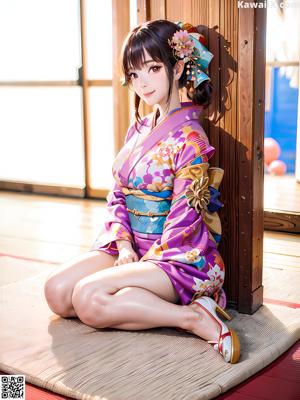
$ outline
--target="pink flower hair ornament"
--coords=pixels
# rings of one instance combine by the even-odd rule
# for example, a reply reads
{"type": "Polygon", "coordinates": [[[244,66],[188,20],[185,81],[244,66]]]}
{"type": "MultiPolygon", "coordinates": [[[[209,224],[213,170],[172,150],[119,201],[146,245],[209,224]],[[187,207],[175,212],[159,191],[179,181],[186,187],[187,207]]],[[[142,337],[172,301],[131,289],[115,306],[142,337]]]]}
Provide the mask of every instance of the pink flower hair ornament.
{"type": "Polygon", "coordinates": [[[176,32],[175,32],[172,38],[172,40],[168,39],[168,42],[170,46],[174,49],[176,57],[178,57],[181,59],[188,58],[187,62],[192,54],[194,49],[194,43],[190,38],[189,33],[185,30],[181,30],[176,32]]]}
{"type": "Polygon", "coordinates": [[[198,32],[197,28],[188,23],[177,22],[176,24],[182,29],[174,33],[171,40],[168,38],[168,43],[173,50],[173,54],[176,59],[183,59],[184,63],[187,63],[186,69],[187,79],[191,85],[191,92],[204,81],[210,80],[209,76],[204,72],[207,72],[209,64],[213,56],[204,45],[206,41],[203,35],[198,32]]]}

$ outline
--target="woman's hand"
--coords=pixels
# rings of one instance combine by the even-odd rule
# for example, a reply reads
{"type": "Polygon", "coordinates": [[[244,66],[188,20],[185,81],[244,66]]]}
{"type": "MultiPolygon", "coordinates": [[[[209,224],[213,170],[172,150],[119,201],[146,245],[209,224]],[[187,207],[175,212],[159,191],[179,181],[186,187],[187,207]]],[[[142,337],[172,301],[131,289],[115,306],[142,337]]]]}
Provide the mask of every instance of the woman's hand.
{"type": "Polygon", "coordinates": [[[124,264],[132,262],[136,262],[139,261],[138,255],[136,253],[133,249],[132,246],[131,242],[123,240],[120,240],[116,241],[119,253],[119,258],[115,261],[114,266],[118,266],[124,264]]]}

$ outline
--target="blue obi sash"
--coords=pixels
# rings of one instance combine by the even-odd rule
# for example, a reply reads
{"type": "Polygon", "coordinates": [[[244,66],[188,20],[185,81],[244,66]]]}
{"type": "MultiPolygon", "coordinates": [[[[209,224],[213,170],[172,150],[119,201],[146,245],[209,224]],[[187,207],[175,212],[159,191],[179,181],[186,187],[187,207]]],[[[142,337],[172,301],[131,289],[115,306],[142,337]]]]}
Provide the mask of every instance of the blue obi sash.
{"type": "MultiPolygon", "coordinates": [[[[134,195],[130,194],[126,196],[126,204],[132,229],[134,231],[143,233],[156,234],[163,234],[163,228],[166,218],[166,217],[169,212],[171,204],[171,200],[165,200],[163,197],[163,192],[159,192],[160,196],[156,196],[162,199],[158,201],[145,199],[146,198],[140,198],[134,195]]],[[[155,196],[155,192],[151,192],[151,196],[155,196]]],[[[148,190],[146,194],[150,194],[148,190]]]]}

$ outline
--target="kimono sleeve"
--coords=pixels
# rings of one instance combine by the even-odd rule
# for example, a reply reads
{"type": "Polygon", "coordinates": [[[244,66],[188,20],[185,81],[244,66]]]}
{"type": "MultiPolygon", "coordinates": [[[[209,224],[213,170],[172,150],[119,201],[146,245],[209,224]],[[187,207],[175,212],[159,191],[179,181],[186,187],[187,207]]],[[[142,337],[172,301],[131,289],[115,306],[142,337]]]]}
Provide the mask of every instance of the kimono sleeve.
{"type": "MultiPolygon", "coordinates": [[[[103,228],[99,234],[92,247],[92,250],[98,250],[101,248],[109,248],[115,250],[116,252],[117,248],[115,241],[120,240],[127,240],[134,244],[133,234],[130,223],[128,212],[126,207],[125,196],[118,184],[115,181],[113,188],[109,192],[106,198],[107,202],[106,211],[106,216],[103,228]]],[[[134,124],[132,124],[127,131],[124,143],[126,143],[134,132],[135,128],[134,124]]]]}
{"type": "Polygon", "coordinates": [[[107,197],[107,207],[108,217],[105,222],[105,228],[109,233],[109,240],[127,240],[133,243],[134,242],[133,235],[131,227],[125,200],[125,196],[119,186],[115,183],[114,187],[109,193],[107,197]]]}
{"type": "Polygon", "coordinates": [[[155,241],[142,260],[157,260],[164,261],[173,260],[196,265],[201,261],[201,255],[207,251],[209,247],[216,247],[221,235],[221,228],[217,210],[224,205],[218,199],[219,192],[217,190],[223,176],[223,170],[219,168],[214,168],[210,171],[208,161],[214,154],[215,148],[210,145],[205,134],[201,134],[201,130],[196,130],[189,133],[181,149],[175,157],[176,165],[171,206],[164,224],[162,236],[155,241]]]}

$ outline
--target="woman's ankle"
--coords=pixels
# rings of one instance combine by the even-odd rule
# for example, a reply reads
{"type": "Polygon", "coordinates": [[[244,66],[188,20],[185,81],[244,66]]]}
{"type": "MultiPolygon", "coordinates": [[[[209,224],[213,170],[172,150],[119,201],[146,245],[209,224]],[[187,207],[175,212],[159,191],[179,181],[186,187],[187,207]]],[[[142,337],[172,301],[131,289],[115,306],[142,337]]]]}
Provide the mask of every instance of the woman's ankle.
{"type": "Polygon", "coordinates": [[[205,340],[218,341],[219,335],[219,331],[220,329],[218,323],[207,313],[203,310],[199,309],[196,305],[191,304],[187,306],[186,315],[185,324],[184,324],[186,328],[182,328],[187,330],[204,339],[205,340]]]}
{"type": "Polygon", "coordinates": [[[202,316],[200,315],[194,310],[192,304],[186,306],[182,306],[184,310],[185,314],[183,319],[182,324],[180,327],[181,328],[188,331],[193,331],[193,328],[194,330],[196,324],[202,319],[202,316]]]}

